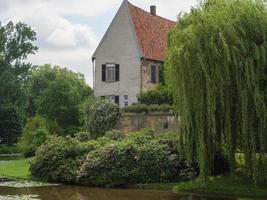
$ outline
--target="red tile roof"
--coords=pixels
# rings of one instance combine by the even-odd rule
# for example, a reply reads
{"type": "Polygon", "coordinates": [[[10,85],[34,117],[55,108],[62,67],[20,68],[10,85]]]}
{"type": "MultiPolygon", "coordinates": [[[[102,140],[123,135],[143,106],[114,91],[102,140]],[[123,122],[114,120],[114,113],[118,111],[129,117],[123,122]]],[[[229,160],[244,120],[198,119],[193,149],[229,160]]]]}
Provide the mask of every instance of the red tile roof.
{"type": "Polygon", "coordinates": [[[152,14],[141,9],[129,3],[129,7],[137,38],[141,49],[145,58],[160,61],[164,61],[165,59],[167,44],[167,34],[169,30],[175,26],[175,22],[169,20],[156,15],[152,15],[152,14]]]}

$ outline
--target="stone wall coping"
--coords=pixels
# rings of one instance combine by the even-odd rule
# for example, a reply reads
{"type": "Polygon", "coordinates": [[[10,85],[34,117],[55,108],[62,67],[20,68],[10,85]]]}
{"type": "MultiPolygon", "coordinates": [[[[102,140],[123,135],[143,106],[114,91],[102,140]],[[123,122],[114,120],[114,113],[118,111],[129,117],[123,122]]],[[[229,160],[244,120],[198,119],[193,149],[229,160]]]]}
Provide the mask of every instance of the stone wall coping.
{"type": "Polygon", "coordinates": [[[176,116],[172,113],[174,112],[157,112],[141,113],[136,113],[124,112],[123,111],[122,116],[176,116]]]}

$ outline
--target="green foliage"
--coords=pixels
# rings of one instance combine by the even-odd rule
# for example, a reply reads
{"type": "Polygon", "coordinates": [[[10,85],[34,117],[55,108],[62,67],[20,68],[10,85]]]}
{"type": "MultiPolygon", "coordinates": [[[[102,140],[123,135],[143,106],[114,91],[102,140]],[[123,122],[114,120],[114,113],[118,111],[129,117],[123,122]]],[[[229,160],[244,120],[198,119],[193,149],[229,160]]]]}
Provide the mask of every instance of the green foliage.
{"type": "Polygon", "coordinates": [[[187,179],[195,174],[193,169],[188,162],[181,160],[176,152],[174,153],[170,151],[168,146],[160,143],[154,139],[155,137],[151,130],[143,130],[140,132],[132,133],[125,139],[119,142],[114,142],[108,143],[103,147],[89,153],[81,168],[78,180],[80,184],[96,186],[107,186],[111,187],[139,183],[151,183],[170,182],[187,179]]]}
{"type": "Polygon", "coordinates": [[[144,113],[148,113],[148,110],[149,106],[145,104],[133,104],[133,105],[122,108],[122,112],[129,113],[138,113],[136,114],[144,113]]]}
{"type": "Polygon", "coordinates": [[[104,137],[109,139],[112,140],[118,141],[124,139],[125,137],[125,135],[121,132],[118,130],[109,130],[111,131],[107,131],[104,136],[104,137]]]}
{"type": "Polygon", "coordinates": [[[53,67],[50,65],[45,65],[37,68],[32,71],[27,82],[27,87],[29,95],[29,102],[28,111],[30,116],[36,115],[36,113],[44,117],[48,120],[50,125],[48,130],[52,133],[63,134],[72,134],[78,130],[82,126],[80,120],[80,107],[91,94],[92,96],[92,91],[90,87],[85,82],[84,76],[79,73],[75,73],[65,68],[64,69],[57,66],[53,67]]]}
{"type": "Polygon", "coordinates": [[[91,140],[91,134],[87,132],[81,131],[83,132],[79,132],[74,135],[76,139],[77,138],[79,141],[83,142],[91,140]]]}
{"type": "Polygon", "coordinates": [[[120,132],[113,130],[108,132],[105,136],[81,142],[78,138],[64,137],[55,137],[51,138],[46,142],[40,146],[36,152],[36,156],[32,163],[30,168],[33,175],[40,178],[55,182],[81,184],[95,186],[116,186],[137,183],[166,182],[172,182],[180,180],[190,179],[194,177],[196,173],[192,166],[186,161],[180,158],[175,144],[177,144],[177,137],[173,134],[163,136],[163,135],[156,136],[152,130],[148,129],[144,129],[135,133],[131,133],[125,138],[120,132]]]}
{"type": "Polygon", "coordinates": [[[174,94],[175,110],[181,117],[184,133],[181,137],[181,142],[183,149],[191,159],[199,161],[201,180],[205,183],[213,168],[216,152],[222,152],[229,162],[232,173],[235,166],[234,154],[238,148],[245,153],[245,164],[249,168],[248,173],[255,183],[259,182],[262,171],[256,170],[264,166],[260,158],[266,158],[267,144],[267,128],[266,124],[267,114],[267,73],[266,51],[267,47],[267,14],[266,7],[262,1],[245,0],[241,1],[235,0],[206,0],[188,14],[180,16],[177,25],[168,36],[168,55],[165,65],[167,84],[174,94]]]}
{"type": "Polygon", "coordinates": [[[17,112],[18,112],[14,107],[12,104],[0,104],[0,144],[12,145],[12,144],[16,143],[20,134],[21,130],[21,120],[17,112]]]}
{"type": "Polygon", "coordinates": [[[178,183],[177,184],[173,189],[174,192],[178,194],[185,193],[206,194],[222,196],[228,196],[230,197],[237,196],[241,199],[246,199],[248,198],[240,198],[242,197],[250,197],[254,199],[260,198],[266,198],[267,194],[266,186],[256,186],[254,185],[246,179],[244,179],[244,176],[239,174],[234,174],[230,176],[226,175],[224,176],[210,177],[209,177],[207,181],[206,187],[203,187],[203,184],[201,180],[197,179],[193,181],[184,182],[178,183]]]}
{"type": "MultiPolygon", "coordinates": [[[[75,73],[65,68],[61,68],[58,66],[51,67],[53,66],[46,64],[47,65],[40,66],[32,71],[29,78],[27,82],[27,88],[29,92],[29,104],[28,111],[30,116],[34,116],[38,109],[38,98],[49,86],[51,91],[53,86],[62,80],[64,83],[60,86],[66,86],[71,90],[70,93],[76,90],[75,98],[79,104],[85,100],[92,94],[92,90],[86,83],[83,75],[79,73],[75,73]]],[[[60,96],[64,94],[59,94],[60,96]]],[[[55,90],[55,85],[54,88],[55,90]]]]}
{"type": "Polygon", "coordinates": [[[34,152],[38,149],[37,148],[40,146],[48,139],[49,135],[48,131],[44,129],[38,129],[33,132],[32,133],[32,142],[30,146],[32,147],[30,149],[33,153],[34,156],[34,152]]]}
{"type": "Polygon", "coordinates": [[[21,126],[24,119],[26,115],[25,111],[26,103],[26,93],[24,89],[24,84],[30,68],[31,68],[31,64],[24,62],[29,54],[34,54],[37,49],[32,43],[36,40],[36,34],[30,27],[23,23],[14,24],[10,22],[4,26],[0,25],[0,94],[0,113],[1,117],[0,122],[0,134],[2,139],[2,143],[10,144],[16,142],[19,134],[21,130],[21,126]]]}
{"type": "Polygon", "coordinates": [[[15,145],[10,146],[10,145],[3,144],[1,145],[0,146],[0,154],[14,154],[21,153],[22,151],[22,150],[19,146],[15,145]]]}
{"type": "Polygon", "coordinates": [[[61,128],[64,129],[64,133],[69,134],[75,132],[73,130],[74,126],[79,126],[79,113],[77,101],[78,97],[78,91],[73,88],[71,84],[68,80],[60,77],[55,80],[50,82],[47,87],[41,94],[38,98],[37,106],[38,106],[37,112],[42,116],[46,118],[51,121],[54,120],[58,123],[61,128]]]}
{"type": "MultiPolygon", "coordinates": [[[[173,154],[177,154],[177,153],[179,149],[179,145],[178,147],[179,142],[179,138],[178,134],[172,133],[165,133],[157,135],[155,139],[156,139],[158,143],[162,145],[166,145],[167,146],[169,151],[173,154]]],[[[178,155],[181,157],[183,156],[178,155]]]]}
{"type": "Polygon", "coordinates": [[[121,110],[126,113],[134,113],[139,114],[144,113],[161,112],[168,112],[172,111],[173,107],[172,106],[168,104],[164,104],[160,105],[154,104],[149,105],[143,104],[133,104],[133,105],[126,107],[125,107],[121,110]]]}
{"type": "Polygon", "coordinates": [[[88,103],[85,107],[84,112],[85,127],[87,132],[91,133],[92,138],[96,138],[100,137],[104,135],[106,131],[110,130],[115,127],[120,116],[120,112],[119,107],[115,104],[107,100],[98,98],[93,102],[88,103]]]}
{"type": "Polygon", "coordinates": [[[32,162],[30,168],[32,175],[47,180],[54,182],[70,183],[74,183],[76,181],[76,177],[78,173],[79,168],[84,157],[87,152],[87,150],[77,139],[69,137],[52,137],[46,142],[37,149],[35,158],[32,162]]]}
{"type": "MultiPolygon", "coordinates": [[[[34,140],[36,140],[34,138],[39,136],[35,136],[39,134],[38,132],[40,131],[44,133],[43,136],[44,134],[46,139],[48,135],[48,133],[47,131],[49,126],[46,120],[43,118],[39,116],[35,116],[34,118],[31,118],[27,120],[27,122],[24,127],[22,133],[22,135],[19,141],[19,145],[24,151],[27,156],[32,156],[39,145],[35,144],[34,140]]],[[[43,143],[45,140],[44,138],[43,143]]]]}
{"type": "Polygon", "coordinates": [[[166,88],[161,86],[162,87],[158,87],[157,89],[145,92],[141,92],[137,97],[140,104],[148,104],[146,105],[155,104],[167,104],[172,105],[173,103],[173,97],[171,92],[166,88]]]}

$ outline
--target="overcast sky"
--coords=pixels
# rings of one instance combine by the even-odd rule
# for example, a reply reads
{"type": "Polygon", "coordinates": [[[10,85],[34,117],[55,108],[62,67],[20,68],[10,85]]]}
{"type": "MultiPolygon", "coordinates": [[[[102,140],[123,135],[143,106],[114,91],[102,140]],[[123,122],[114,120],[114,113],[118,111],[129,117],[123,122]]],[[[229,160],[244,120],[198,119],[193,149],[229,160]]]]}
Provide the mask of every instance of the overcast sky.
{"type": "MultiPolygon", "coordinates": [[[[0,20],[4,26],[10,20],[16,22],[21,21],[26,23],[32,27],[37,33],[37,39],[36,44],[39,48],[38,53],[29,57],[29,61],[36,65],[40,65],[48,63],[68,68],[74,71],[83,73],[88,83],[92,86],[92,80],[91,57],[98,44],[123,0],[0,0],[0,20]]],[[[157,14],[175,21],[179,12],[187,12],[192,6],[196,5],[197,0],[130,0],[131,3],[145,10],[149,11],[149,6],[153,4],[157,6],[157,14]]]]}

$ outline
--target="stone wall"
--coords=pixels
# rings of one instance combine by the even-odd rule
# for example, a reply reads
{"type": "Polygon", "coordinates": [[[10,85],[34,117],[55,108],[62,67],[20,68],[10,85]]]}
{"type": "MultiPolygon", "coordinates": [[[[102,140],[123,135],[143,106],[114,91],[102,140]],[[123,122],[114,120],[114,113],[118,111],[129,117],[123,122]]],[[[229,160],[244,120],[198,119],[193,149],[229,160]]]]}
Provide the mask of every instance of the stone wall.
{"type": "Polygon", "coordinates": [[[137,131],[143,128],[149,128],[153,129],[156,133],[171,132],[178,132],[180,128],[180,125],[178,121],[174,115],[170,113],[159,113],[141,114],[127,113],[123,113],[121,117],[117,126],[119,126],[117,128],[126,134],[133,131],[137,131]]]}
{"type": "Polygon", "coordinates": [[[163,62],[158,61],[154,61],[145,59],[142,59],[141,62],[141,90],[144,92],[149,91],[155,89],[158,84],[151,83],[151,65],[155,65],[156,66],[157,76],[157,83],[159,82],[159,78],[160,68],[162,66],[163,62]]]}

